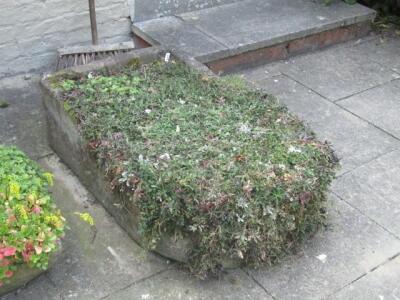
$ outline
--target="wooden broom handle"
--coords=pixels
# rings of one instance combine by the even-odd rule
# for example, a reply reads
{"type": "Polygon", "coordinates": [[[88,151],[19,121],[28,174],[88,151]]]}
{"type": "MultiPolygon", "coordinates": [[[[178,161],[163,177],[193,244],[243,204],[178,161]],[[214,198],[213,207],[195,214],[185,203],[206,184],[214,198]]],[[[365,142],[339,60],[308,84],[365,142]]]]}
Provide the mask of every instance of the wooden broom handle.
{"type": "Polygon", "coordinates": [[[97,28],[96,13],[95,4],[95,0],[89,0],[89,5],[90,19],[91,25],[92,43],[94,45],[98,45],[98,35],[97,28]]]}

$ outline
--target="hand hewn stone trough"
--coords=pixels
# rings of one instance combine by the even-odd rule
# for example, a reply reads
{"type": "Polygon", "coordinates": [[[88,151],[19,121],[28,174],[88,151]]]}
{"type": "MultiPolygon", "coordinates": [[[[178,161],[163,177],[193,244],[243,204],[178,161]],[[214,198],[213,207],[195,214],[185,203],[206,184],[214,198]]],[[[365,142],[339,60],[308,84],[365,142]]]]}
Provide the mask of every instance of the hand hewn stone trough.
{"type": "MultiPolygon", "coordinates": [[[[51,76],[46,76],[42,81],[43,98],[48,118],[48,130],[50,145],[64,162],[68,165],[86,187],[135,241],[141,244],[141,237],[138,231],[139,209],[130,201],[128,196],[112,190],[105,178],[105,174],[87,148],[87,142],[81,136],[76,125],[65,110],[58,91],[51,86],[51,76]]],[[[162,59],[168,51],[160,47],[152,47],[134,51],[130,53],[62,71],[76,74],[85,75],[93,71],[103,69],[116,70],[128,64],[135,63],[147,64],[158,59],[162,59]]],[[[182,262],[187,262],[191,244],[190,239],[165,236],[158,242],[155,252],[165,257],[182,262]]],[[[174,58],[183,62],[195,69],[211,76],[215,76],[206,66],[182,53],[172,52],[174,58]]],[[[236,265],[232,260],[227,259],[220,263],[227,267],[231,267],[236,265]]]]}

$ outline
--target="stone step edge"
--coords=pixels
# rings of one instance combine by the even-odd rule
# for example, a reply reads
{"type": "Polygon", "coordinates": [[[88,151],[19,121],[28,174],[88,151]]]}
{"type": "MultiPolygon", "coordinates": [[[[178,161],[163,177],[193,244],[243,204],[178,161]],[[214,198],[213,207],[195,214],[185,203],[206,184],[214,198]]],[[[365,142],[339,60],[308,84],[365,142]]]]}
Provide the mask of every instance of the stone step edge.
{"type": "Polygon", "coordinates": [[[282,43],[232,55],[227,57],[204,62],[215,74],[222,74],[231,73],[243,69],[257,66],[281,60],[285,60],[294,56],[318,50],[349,41],[359,39],[367,35],[371,32],[371,21],[365,21],[363,22],[341,27],[325,31],[304,37],[291,40],[282,43]]]}
{"type": "MultiPolygon", "coordinates": [[[[372,10],[366,14],[337,21],[310,29],[300,30],[298,32],[271,39],[229,49],[219,50],[208,54],[194,57],[199,61],[209,66],[211,70],[217,73],[222,73],[231,72],[243,67],[243,65],[254,66],[262,62],[266,63],[287,58],[299,54],[324,48],[329,46],[365,36],[371,31],[371,25],[376,16],[376,12],[372,10]]],[[[157,46],[161,43],[156,40],[133,23],[131,27],[137,46],[144,47],[151,45],[157,46]]],[[[199,31],[197,27],[186,23],[186,24],[199,31]]],[[[176,45],[163,45],[172,48],[176,45]]],[[[180,21],[183,22],[179,17],[175,17],[180,21]]]]}

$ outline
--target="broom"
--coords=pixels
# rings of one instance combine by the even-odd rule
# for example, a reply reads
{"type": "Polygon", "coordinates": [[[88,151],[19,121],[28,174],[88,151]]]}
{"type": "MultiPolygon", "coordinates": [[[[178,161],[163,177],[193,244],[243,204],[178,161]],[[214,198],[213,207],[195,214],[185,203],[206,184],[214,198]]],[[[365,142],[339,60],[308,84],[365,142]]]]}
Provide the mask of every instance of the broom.
{"type": "Polygon", "coordinates": [[[89,7],[91,27],[92,41],[92,46],[80,46],[58,49],[58,55],[59,55],[56,69],[59,70],[79,65],[87,64],[93,61],[116,55],[133,50],[134,48],[134,44],[132,41],[115,44],[107,45],[98,45],[98,37],[96,16],[95,5],[95,0],[89,0],[89,7]]]}

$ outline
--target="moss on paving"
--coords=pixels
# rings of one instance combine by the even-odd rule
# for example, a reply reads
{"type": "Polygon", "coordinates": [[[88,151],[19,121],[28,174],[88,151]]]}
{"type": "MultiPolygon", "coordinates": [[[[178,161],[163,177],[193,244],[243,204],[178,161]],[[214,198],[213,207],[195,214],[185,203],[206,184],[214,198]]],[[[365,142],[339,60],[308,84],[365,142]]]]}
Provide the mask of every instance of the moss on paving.
{"type": "Polygon", "coordinates": [[[1,99],[0,100],[0,109],[5,108],[7,108],[9,105],[5,100],[1,99]]]}
{"type": "Polygon", "coordinates": [[[194,273],[202,275],[218,270],[220,261],[227,256],[240,261],[245,265],[270,264],[292,249],[308,235],[325,222],[326,191],[333,178],[337,161],[328,144],[317,141],[311,132],[272,97],[249,88],[239,78],[219,79],[196,73],[181,63],[173,62],[168,64],[157,62],[149,65],[124,69],[116,73],[98,72],[82,78],[61,80],[53,84],[63,89],[65,108],[76,122],[89,147],[105,170],[113,189],[130,194],[132,200],[140,209],[140,231],[149,248],[153,248],[164,233],[187,235],[194,241],[189,264],[194,273]]]}

